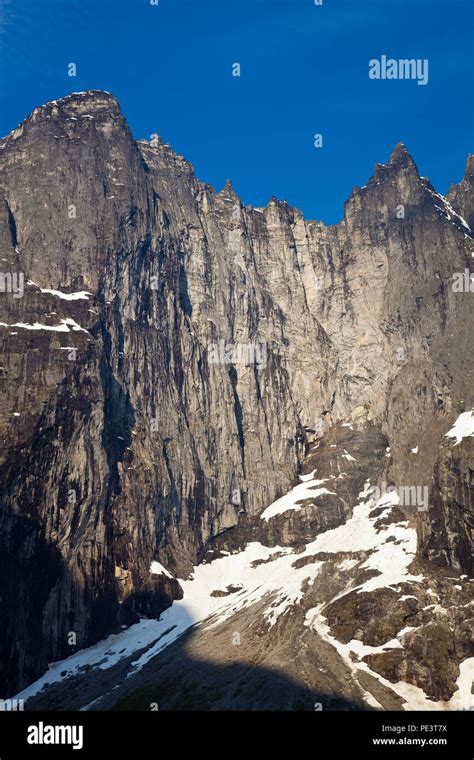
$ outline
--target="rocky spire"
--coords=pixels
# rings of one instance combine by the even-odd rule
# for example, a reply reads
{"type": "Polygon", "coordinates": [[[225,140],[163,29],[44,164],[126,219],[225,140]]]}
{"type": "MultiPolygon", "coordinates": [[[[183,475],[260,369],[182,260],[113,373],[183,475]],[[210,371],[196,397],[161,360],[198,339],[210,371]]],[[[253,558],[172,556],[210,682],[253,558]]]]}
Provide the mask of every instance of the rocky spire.
{"type": "Polygon", "coordinates": [[[462,216],[473,231],[474,229],[474,155],[469,154],[467,160],[463,178],[459,183],[451,185],[447,197],[456,212],[462,216]]]}
{"type": "Polygon", "coordinates": [[[412,158],[404,143],[401,142],[396,145],[391,154],[388,165],[397,169],[414,168],[417,172],[417,168],[412,158]]]}

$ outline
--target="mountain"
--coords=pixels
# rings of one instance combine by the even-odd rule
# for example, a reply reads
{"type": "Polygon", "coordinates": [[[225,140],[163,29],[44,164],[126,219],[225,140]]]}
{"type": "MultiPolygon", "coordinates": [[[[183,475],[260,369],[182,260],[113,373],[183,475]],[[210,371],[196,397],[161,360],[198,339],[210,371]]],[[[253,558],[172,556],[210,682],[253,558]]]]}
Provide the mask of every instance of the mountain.
{"type": "Polygon", "coordinates": [[[38,108],[0,143],[1,340],[0,457],[0,588],[1,694],[30,696],[28,707],[142,706],[157,702],[166,709],[308,709],[400,709],[423,705],[460,710],[469,698],[472,667],[473,372],[470,267],[474,253],[472,156],[462,181],[444,199],[420,173],[404,145],[396,146],[387,164],[378,164],[366,187],[354,188],[338,225],[305,220],[299,211],[274,197],[262,210],[243,205],[229,183],[219,192],[195,178],[192,166],[158,138],[134,141],[115,97],[99,90],[73,94],[38,108]]]}

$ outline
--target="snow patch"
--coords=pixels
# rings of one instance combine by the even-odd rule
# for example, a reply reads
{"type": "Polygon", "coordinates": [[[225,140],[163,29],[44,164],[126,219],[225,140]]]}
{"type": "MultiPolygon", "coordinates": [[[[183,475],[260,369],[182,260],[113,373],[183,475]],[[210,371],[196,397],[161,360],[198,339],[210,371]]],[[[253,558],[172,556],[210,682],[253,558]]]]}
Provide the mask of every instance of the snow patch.
{"type": "Polygon", "coordinates": [[[72,331],[81,331],[89,334],[87,330],[79,326],[72,318],[60,319],[60,325],[46,325],[36,322],[34,324],[20,323],[9,324],[0,322],[0,327],[16,327],[29,330],[37,331],[41,330],[59,332],[70,332],[70,327],[72,331]]]}
{"type": "Polygon", "coordinates": [[[315,499],[320,496],[326,494],[333,494],[335,493],[325,488],[317,488],[330,479],[315,479],[311,476],[300,476],[303,482],[294,487],[290,492],[276,501],[264,510],[260,516],[260,518],[266,521],[273,517],[284,513],[288,511],[300,511],[303,507],[297,502],[308,499],[315,499]]]}
{"type": "Polygon", "coordinates": [[[342,456],[344,458],[348,461],[352,461],[356,462],[357,460],[345,450],[342,456]]]}
{"type": "Polygon", "coordinates": [[[150,573],[156,575],[165,575],[166,577],[173,578],[173,577],[169,571],[165,568],[157,561],[153,561],[150,566],[150,573]]]}
{"type": "MultiPolygon", "coordinates": [[[[408,569],[416,551],[416,531],[404,525],[389,525],[382,534],[375,529],[376,518],[369,518],[374,505],[370,495],[373,489],[367,479],[359,498],[368,499],[356,505],[351,518],[344,524],[320,534],[298,554],[290,547],[268,547],[256,542],[249,543],[242,551],[224,555],[195,567],[191,578],[179,580],[184,596],[161,614],[160,620],[144,620],[58,663],[52,663],[47,673],[20,693],[17,698],[27,699],[36,694],[47,684],[56,683],[90,668],[108,669],[124,658],[136,656],[131,665],[128,676],[142,668],[156,655],[192,626],[200,623],[208,628],[213,628],[243,610],[264,599],[268,601],[263,616],[270,627],[302,600],[305,586],[314,583],[324,563],[312,558],[320,552],[337,555],[341,553],[372,552],[360,566],[379,570],[380,574],[357,587],[359,592],[407,581],[421,582],[424,578],[411,576],[408,569]],[[240,590],[228,597],[211,596],[214,590],[237,586],[240,590]],[[295,560],[311,558],[305,566],[295,567],[295,560]],[[389,537],[399,542],[396,547],[389,537]]],[[[380,678],[363,663],[354,664],[350,657],[350,650],[361,656],[366,653],[401,647],[404,643],[395,638],[378,648],[370,648],[353,639],[347,646],[331,638],[318,608],[307,613],[307,622],[337,649],[353,672],[363,667],[375,677],[380,678]]],[[[297,501],[303,498],[310,498],[327,489],[318,488],[323,481],[303,476],[304,480],[288,494],[264,510],[269,516],[298,508],[297,501]]],[[[361,561],[355,557],[339,562],[339,572],[348,572],[346,588],[341,595],[353,592],[351,569],[361,561]]],[[[392,493],[384,496],[386,509],[391,509],[399,495],[392,493]]],[[[150,572],[169,573],[157,562],[151,562],[150,572]]],[[[397,688],[384,680],[387,687],[402,695],[408,684],[397,688]]],[[[366,702],[376,705],[373,696],[364,691],[366,702]]],[[[422,690],[414,690],[409,701],[411,707],[416,701],[414,695],[422,690]]]]}
{"type": "Polygon", "coordinates": [[[458,445],[463,439],[474,435],[474,410],[460,414],[452,428],[446,433],[445,437],[453,438],[457,439],[454,445],[458,445]]]}
{"type": "Polygon", "coordinates": [[[448,220],[451,221],[454,219],[454,223],[460,222],[462,226],[470,232],[471,230],[465,219],[456,212],[446,198],[440,194],[435,191],[430,190],[431,194],[435,196],[443,205],[443,207],[437,206],[435,203],[435,208],[440,211],[447,216],[448,220]]]}
{"type": "Polygon", "coordinates": [[[63,300],[73,301],[78,300],[89,300],[89,298],[92,294],[86,291],[79,291],[71,293],[66,293],[59,291],[51,289],[46,289],[40,288],[41,292],[45,294],[51,294],[58,297],[63,300]]]}

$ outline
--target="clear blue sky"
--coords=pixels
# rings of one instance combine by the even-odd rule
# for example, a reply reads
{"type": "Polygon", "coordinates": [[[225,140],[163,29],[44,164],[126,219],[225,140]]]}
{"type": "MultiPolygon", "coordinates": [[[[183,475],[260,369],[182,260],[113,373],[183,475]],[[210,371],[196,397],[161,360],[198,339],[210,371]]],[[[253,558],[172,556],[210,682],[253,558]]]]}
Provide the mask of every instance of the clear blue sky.
{"type": "Polygon", "coordinates": [[[97,88],[115,93],[135,137],[149,137],[154,130],[195,165],[197,176],[220,189],[228,176],[244,202],[264,206],[273,194],[300,208],[308,218],[337,222],[353,185],[364,185],[376,162],[385,162],[396,142],[404,141],[421,170],[442,193],[461,178],[468,152],[473,152],[473,0],[326,0],[318,7],[313,0],[159,0],[158,7],[145,0],[0,0],[0,134],[8,133],[38,105],[71,92],[97,88]],[[376,81],[368,79],[368,61],[385,54],[392,58],[429,58],[429,84],[421,87],[416,81],[376,81]],[[323,133],[324,148],[314,148],[313,134],[323,133]],[[77,78],[67,77],[67,64],[77,64],[77,78]],[[241,78],[232,77],[232,63],[241,63],[241,78]]]}

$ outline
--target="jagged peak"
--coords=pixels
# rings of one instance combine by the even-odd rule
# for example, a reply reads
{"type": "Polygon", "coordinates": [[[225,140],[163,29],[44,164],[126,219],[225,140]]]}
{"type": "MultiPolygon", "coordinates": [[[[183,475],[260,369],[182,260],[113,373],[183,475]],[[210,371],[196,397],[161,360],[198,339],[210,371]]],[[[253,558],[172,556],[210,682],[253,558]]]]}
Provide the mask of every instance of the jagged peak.
{"type": "Polygon", "coordinates": [[[150,139],[151,140],[143,140],[138,142],[143,142],[148,144],[152,147],[161,147],[165,145],[165,144],[163,140],[157,132],[151,134],[150,139]]]}
{"type": "Polygon", "coordinates": [[[389,163],[394,163],[398,161],[403,161],[408,159],[412,160],[410,155],[404,143],[399,141],[394,148],[390,156],[389,163]]]}
{"type": "Polygon", "coordinates": [[[458,182],[452,183],[449,189],[447,196],[448,197],[455,195],[460,189],[469,187],[474,184],[474,154],[468,154],[465,168],[464,173],[462,179],[458,182]]]}
{"type": "Polygon", "coordinates": [[[392,174],[407,169],[413,171],[417,178],[425,182],[429,183],[425,178],[421,178],[416,165],[411,155],[403,142],[398,142],[390,154],[388,163],[384,164],[378,163],[375,164],[373,176],[369,178],[367,184],[360,186],[354,186],[351,193],[345,205],[350,202],[352,198],[362,193],[367,189],[379,184],[386,178],[392,174]]]}
{"type": "Polygon", "coordinates": [[[474,154],[468,154],[464,173],[460,182],[451,185],[446,197],[450,204],[465,226],[474,231],[474,217],[473,200],[474,178],[474,154]]]}
{"type": "Polygon", "coordinates": [[[76,100],[81,101],[85,98],[95,100],[111,100],[117,103],[117,99],[114,95],[107,91],[99,89],[92,89],[84,91],[75,91],[59,98],[47,102],[45,105],[53,103],[59,104],[66,103],[76,100]]]}
{"type": "Polygon", "coordinates": [[[368,184],[377,183],[389,176],[406,170],[412,173],[416,178],[421,179],[416,165],[404,143],[401,142],[396,145],[391,154],[387,164],[376,163],[373,177],[370,179],[368,184]]]}
{"type": "Polygon", "coordinates": [[[272,195],[265,208],[268,208],[272,206],[283,207],[289,206],[288,205],[287,201],[279,199],[276,195],[272,195]]]}
{"type": "Polygon", "coordinates": [[[238,195],[233,188],[231,180],[227,178],[224,186],[221,191],[218,192],[217,195],[234,200],[241,201],[238,195]]]}
{"type": "Polygon", "coordinates": [[[468,154],[465,170],[463,178],[466,182],[473,183],[474,181],[474,154],[468,154]]]}
{"type": "Polygon", "coordinates": [[[74,92],[57,99],[51,100],[37,107],[24,119],[7,135],[0,139],[0,142],[8,141],[8,137],[14,139],[22,134],[24,127],[31,123],[46,117],[51,118],[62,112],[82,115],[85,111],[90,112],[107,110],[121,113],[120,108],[117,98],[110,93],[104,90],[92,90],[94,89],[82,92],[74,92]]]}
{"type": "Polygon", "coordinates": [[[394,148],[390,156],[388,166],[392,168],[396,168],[398,170],[406,168],[414,169],[418,175],[418,170],[414,161],[411,155],[403,142],[399,142],[394,148]]]}
{"type": "Polygon", "coordinates": [[[115,110],[119,109],[118,99],[110,93],[104,90],[96,90],[92,89],[84,92],[74,92],[57,99],[49,101],[35,109],[32,114],[36,114],[46,109],[57,108],[75,109],[82,110],[85,106],[89,109],[101,109],[105,107],[115,110]]]}

